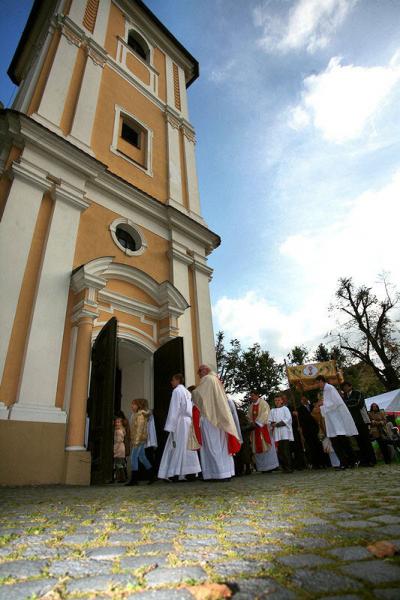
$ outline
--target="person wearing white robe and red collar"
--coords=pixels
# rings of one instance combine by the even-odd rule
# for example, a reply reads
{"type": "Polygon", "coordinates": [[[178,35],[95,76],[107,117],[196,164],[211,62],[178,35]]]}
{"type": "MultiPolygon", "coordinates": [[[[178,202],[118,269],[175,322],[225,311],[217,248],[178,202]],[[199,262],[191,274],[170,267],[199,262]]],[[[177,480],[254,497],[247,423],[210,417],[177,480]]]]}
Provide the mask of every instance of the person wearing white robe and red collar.
{"type": "Polygon", "coordinates": [[[254,430],[250,432],[250,437],[253,453],[255,457],[257,471],[264,472],[269,472],[279,467],[279,463],[274,442],[271,438],[271,435],[268,426],[268,420],[270,408],[266,400],[262,398],[256,390],[251,390],[250,395],[251,403],[249,407],[247,415],[249,419],[254,425],[254,430]]]}
{"type": "Polygon", "coordinates": [[[189,448],[194,449],[200,448],[200,456],[203,479],[228,480],[235,474],[233,456],[241,448],[240,435],[234,421],[223,386],[216,373],[207,365],[200,365],[198,373],[201,378],[199,385],[192,392],[193,410],[193,425],[192,434],[189,444],[189,448]]]}
{"type": "Polygon", "coordinates": [[[273,438],[278,448],[278,457],[280,465],[283,471],[287,473],[292,473],[293,471],[290,444],[294,439],[292,427],[292,419],[291,414],[287,406],[284,405],[286,398],[284,395],[279,395],[274,398],[275,408],[270,410],[268,420],[273,432],[273,438]]]}
{"type": "Polygon", "coordinates": [[[316,381],[323,393],[323,398],[320,410],[325,422],[326,432],[327,436],[331,441],[334,450],[340,461],[342,468],[354,467],[356,460],[355,455],[350,442],[350,436],[357,436],[358,432],[353,419],[347,406],[334,386],[326,382],[326,379],[321,375],[316,377],[316,381]]]}
{"type": "Polygon", "coordinates": [[[163,453],[158,474],[158,478],[165,479],[175,478],[179,480],[185,480],[185,475],[197,475],[201,470],[199,459],[196,451],[188,449],[188,442],[189,434],[192,418],[192,406],[191,395],[184,385],[184,378],[182,374],[177,374],[172,377],[171,382],[173,390],[167,418],[164,429],[169,433],[163,453]]]}

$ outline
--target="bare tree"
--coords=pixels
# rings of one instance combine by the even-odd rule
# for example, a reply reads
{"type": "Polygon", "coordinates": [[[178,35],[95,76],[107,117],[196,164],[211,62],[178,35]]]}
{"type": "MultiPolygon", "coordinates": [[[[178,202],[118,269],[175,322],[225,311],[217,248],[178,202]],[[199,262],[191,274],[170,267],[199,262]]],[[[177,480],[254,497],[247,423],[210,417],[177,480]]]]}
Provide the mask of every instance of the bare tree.
{"type": "Polygon", "coordinates": [[[382,276],[382,283],[384,291],[383,299],[379,299],[369,286],[355,287],[352,278],[341,278],[336,293],[337,304],[332,308],[347,316],[347,320],[341,327],[339,335],[340,348],[371,367],[387,391],[400,388],[400,345],[398,323],[395,316],[400,304],[400,294],[392,289],[385,276],[382,276]]]}

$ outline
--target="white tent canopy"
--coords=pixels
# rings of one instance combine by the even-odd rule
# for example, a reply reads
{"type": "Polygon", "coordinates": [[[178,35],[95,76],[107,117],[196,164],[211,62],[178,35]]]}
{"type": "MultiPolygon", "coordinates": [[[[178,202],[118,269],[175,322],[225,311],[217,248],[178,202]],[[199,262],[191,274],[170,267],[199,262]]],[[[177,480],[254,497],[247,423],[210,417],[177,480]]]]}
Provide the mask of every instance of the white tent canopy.
{"type": "Polygon", "coordinates": [[[388,392],[372,397],[366,399],[365,401],[367,409],[369,410],[372,403],[376,403],[379,407],[387,412],[400,412],[400,389],[388,392]]]}

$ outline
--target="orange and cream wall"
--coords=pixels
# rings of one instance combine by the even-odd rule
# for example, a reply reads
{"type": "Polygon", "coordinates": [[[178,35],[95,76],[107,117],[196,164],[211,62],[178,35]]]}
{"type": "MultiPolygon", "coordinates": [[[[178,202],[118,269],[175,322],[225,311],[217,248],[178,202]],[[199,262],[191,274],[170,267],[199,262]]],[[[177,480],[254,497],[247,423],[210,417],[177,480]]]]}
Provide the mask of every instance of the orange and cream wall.
{"type": "MultiPolygon", "coordinates": [[[[218,245],[218,237],[209,230],[201,216],[196,172],[194,131],[188,120],[186,85],[191,76],[191,62],[135,2],[100,0],[60,2],[41,33],[39,49],[27,47],[20,60],[29,64],[12,109],[1,115],[0,262],[2,285],[0,289],[0,427],[4,430],[0,480],[6,483],[88,483],[88,458],[84,441],[91,345],[104,324],[114,315],[118,321],[118,338],[124,344],[135,343],[137,364],[142,363],[143,391],[152,401],[152,354],[160,345],[179,334],[184,340],[186,382],[194,383],[199,362],[215,363],[209,284],[211,273],[205,256],[218,245]],[[131,154],[121,141],[121,118],[129,119],[141,128],[145,141],[141,158],[131,154]],[[140,240],[138,251],[128,252],[118,244],[115,233],[117,225],[131,226],[140,240]],[[145,61],[132,50],[126,40],[134,30],[149,51],[145,61]]],[[[136,375],[126,372],[125,388],[136,375]]]]}

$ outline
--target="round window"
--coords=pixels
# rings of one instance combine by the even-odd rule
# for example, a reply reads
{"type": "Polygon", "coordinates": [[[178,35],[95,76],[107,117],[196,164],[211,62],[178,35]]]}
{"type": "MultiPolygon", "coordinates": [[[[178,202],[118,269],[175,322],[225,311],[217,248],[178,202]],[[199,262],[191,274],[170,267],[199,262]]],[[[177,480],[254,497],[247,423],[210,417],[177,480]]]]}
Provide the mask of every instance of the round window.
{"type": "Polygon", "coordinates": [[[134,238],[129,231],[126,231],[121,225],[116,228],[116,236],[120,245],[124,248],[133,252],[139,250],[140,246],[134,238]]]}
{"type": "Polygon", "coordinates": [[[118,219],[110,224],[110,232],[114,241],[120,249],[126,254],[130,256],[141,254],[146,249],[147,245],[141,232],[127,219],[118,219]]]}

